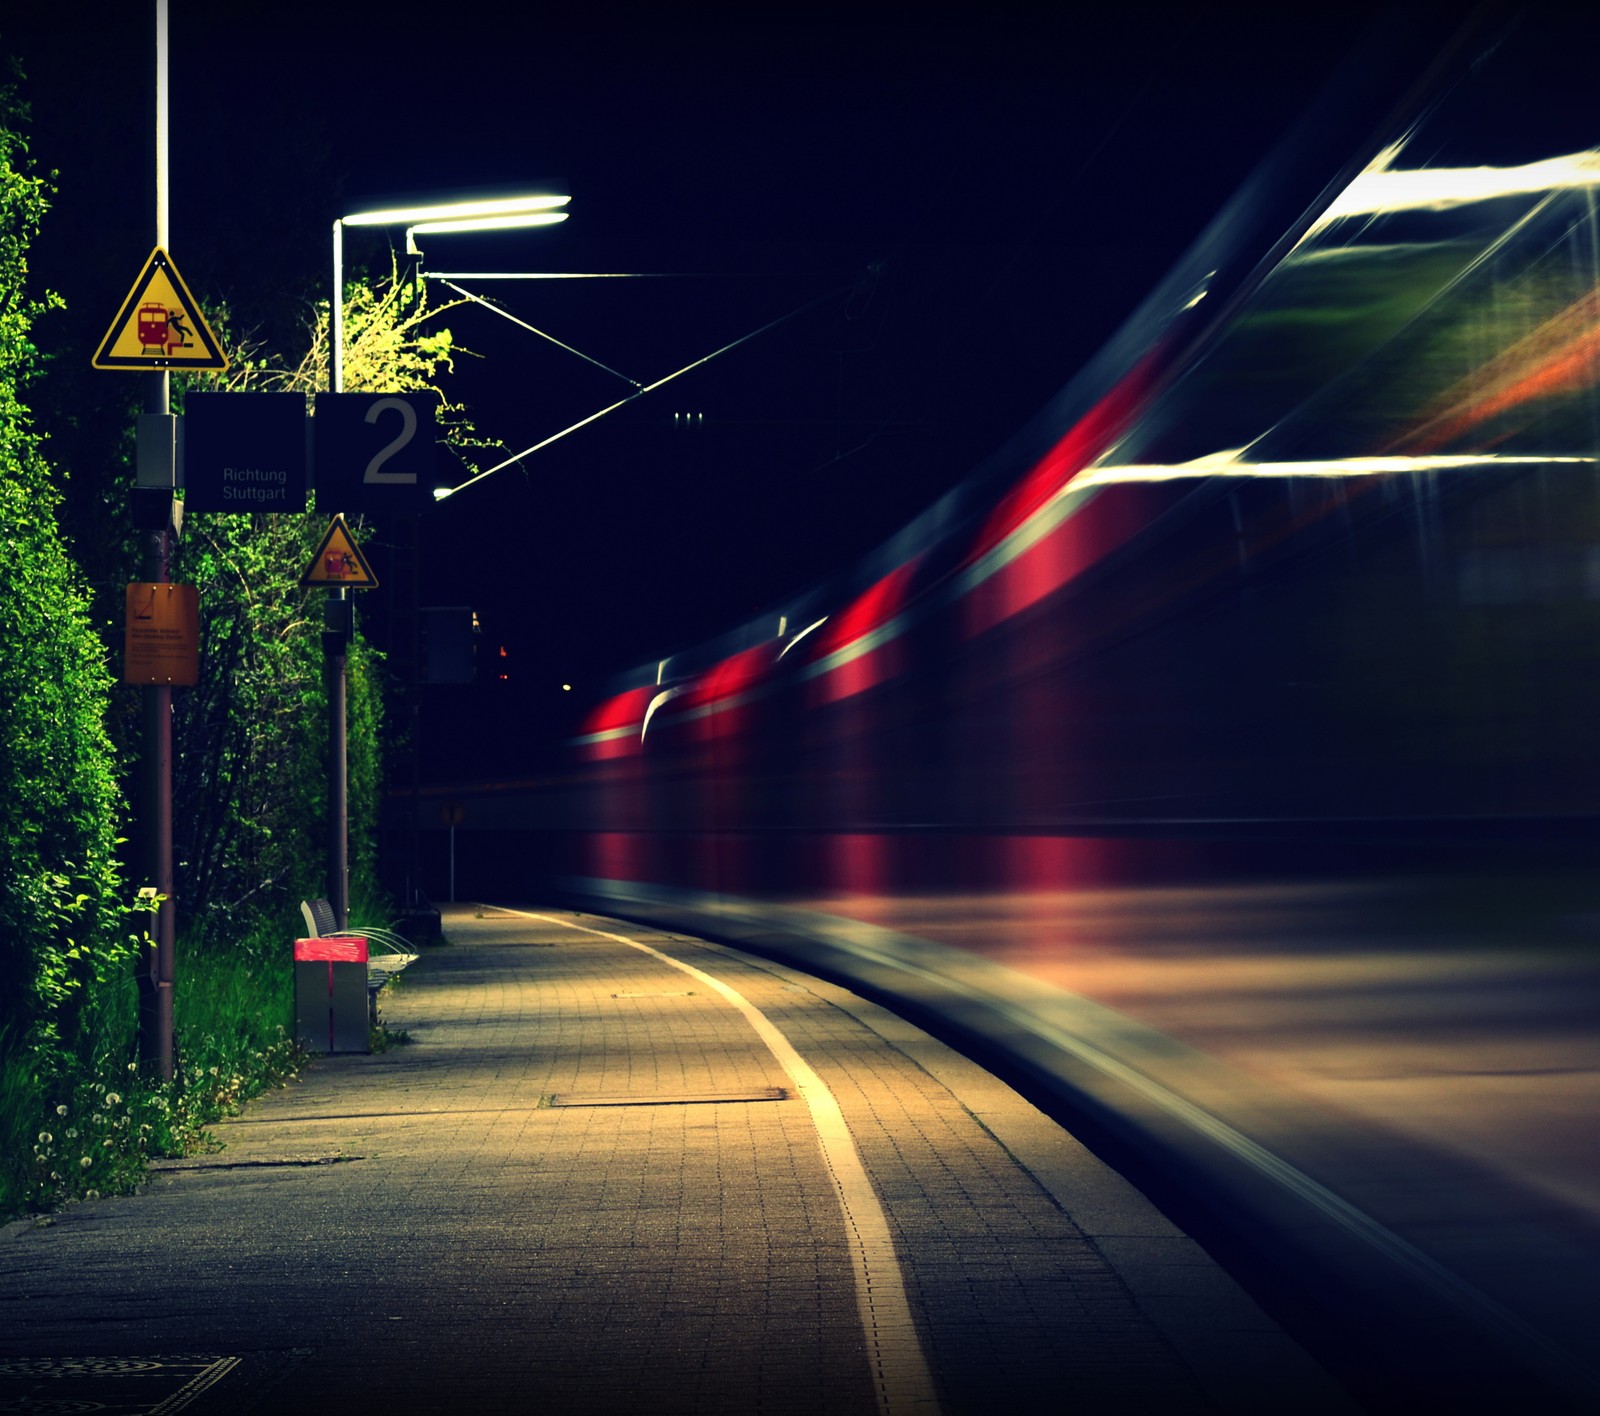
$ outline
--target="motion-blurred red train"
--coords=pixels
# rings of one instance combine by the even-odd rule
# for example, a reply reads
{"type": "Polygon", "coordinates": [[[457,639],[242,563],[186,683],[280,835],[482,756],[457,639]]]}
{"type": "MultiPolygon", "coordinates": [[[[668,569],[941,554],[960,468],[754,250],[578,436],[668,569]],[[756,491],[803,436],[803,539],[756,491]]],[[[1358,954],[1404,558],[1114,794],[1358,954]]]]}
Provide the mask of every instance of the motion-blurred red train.
{"type": "Polygon", "coordinates": [[[1443,1393],[1591,1410],[1600,1388],[1593,1314],[1600,1309],[1600,975],[1593,859],[1600,694],[1600,155],[1592,132],[1494,130],[1485,115],[1529,101],[1488,61],[1396,119],[1286,219],[1280,194],[1306,173],[1297,137],[1221,216],[1116,338],[1020,436],[856,571],[697,648],[644,665],[593,706],[560,774],[528,809],[542,861],[576,905],[724,937],[845,980],[963,1043],[1079,1128],[1202,1235],[1376,1410],[1443,1393]]]}

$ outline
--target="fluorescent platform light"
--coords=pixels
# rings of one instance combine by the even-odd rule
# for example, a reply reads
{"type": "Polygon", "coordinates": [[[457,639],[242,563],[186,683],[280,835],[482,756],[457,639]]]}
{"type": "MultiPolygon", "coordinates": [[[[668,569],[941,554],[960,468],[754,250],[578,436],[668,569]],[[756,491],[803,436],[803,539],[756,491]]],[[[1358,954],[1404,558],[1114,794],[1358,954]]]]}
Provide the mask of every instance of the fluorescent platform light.
{"type": "Polygon", "coordinates": [[[484,198],[381,209],[355,213],[341,218],[346,225],[396,225],[548,212],[566,205],[572,199],[567,195],[528,194],[520,196],[501,198],[484,198]]]}
{"type": "Polygon", "coordinates": [[[423,234],[504,229],[550,225],[565,221],[569,214],[565,212],[540,211],[510,214],[431,220],[411,225],[406,229],[412,234],[423,234]]]}

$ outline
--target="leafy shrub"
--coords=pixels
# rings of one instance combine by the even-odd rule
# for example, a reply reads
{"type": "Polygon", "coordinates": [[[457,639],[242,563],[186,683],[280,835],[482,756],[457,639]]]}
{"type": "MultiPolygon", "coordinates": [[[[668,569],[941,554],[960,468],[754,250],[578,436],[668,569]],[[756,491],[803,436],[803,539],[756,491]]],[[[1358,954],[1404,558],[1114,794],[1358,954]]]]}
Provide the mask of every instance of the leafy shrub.
{"type": "Polygon", "coordinates": [[[131,942],[121,919],[117,855],[120,790],[116,760],[105,726],[111,684],[103,645],[91,627],[86,593],[56,524],[60,494],[52,483],[22,390],[38,368],[32,323],[60,301],[26,293],[26,250],[48,205],[49,184],[33,172],[19,131],[25,114],[12,83],[0,86],[0,603],[7,608],[0,625],[0,837],[0,999],[15,1024],[5,1032],[8,1047],[34,1055],[47,1071],[89,1061],[94,1047],[84,1025],[98,994],[124,986],[131,942]]]}

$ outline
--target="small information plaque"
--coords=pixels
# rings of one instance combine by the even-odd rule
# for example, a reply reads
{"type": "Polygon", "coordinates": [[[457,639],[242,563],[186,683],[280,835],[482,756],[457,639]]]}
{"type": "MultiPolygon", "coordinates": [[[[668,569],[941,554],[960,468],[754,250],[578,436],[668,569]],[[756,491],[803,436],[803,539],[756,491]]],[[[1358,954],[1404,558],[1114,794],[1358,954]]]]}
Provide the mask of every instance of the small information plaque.
{"type": "Polygon", "coordinates": [[[128,684],[190,686],[198,682],[199,642],[198,590],[192,585],[141,582],[127,585],[126,593],[124,682],[128,684]]]}

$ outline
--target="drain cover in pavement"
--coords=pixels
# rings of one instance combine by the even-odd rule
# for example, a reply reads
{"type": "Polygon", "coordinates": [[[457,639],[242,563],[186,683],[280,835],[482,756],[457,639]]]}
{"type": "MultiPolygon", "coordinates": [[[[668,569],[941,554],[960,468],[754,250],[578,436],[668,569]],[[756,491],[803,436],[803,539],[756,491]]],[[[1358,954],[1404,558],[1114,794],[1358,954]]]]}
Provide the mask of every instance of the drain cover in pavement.
{"type": "Polygon", "coordinates": [[[104,1413],[108,1416],[163,1416],[183,1410],[240,1364],[240,1357],[212,1355],[166,1355],[162,1356],[0,1357],[0,1413],[104,1413]]]}
{"type": "Polygon", "coordinates": [[[787,1089],[779,1087],[762,1087],[729,1091],[702,1091],[663,1093],[571,1093],[551,1094],[541,1099],[542,1106],[553,1107],[644,1106],[746,1102],[782,1101],[788,1099],[787,1089]]]}

